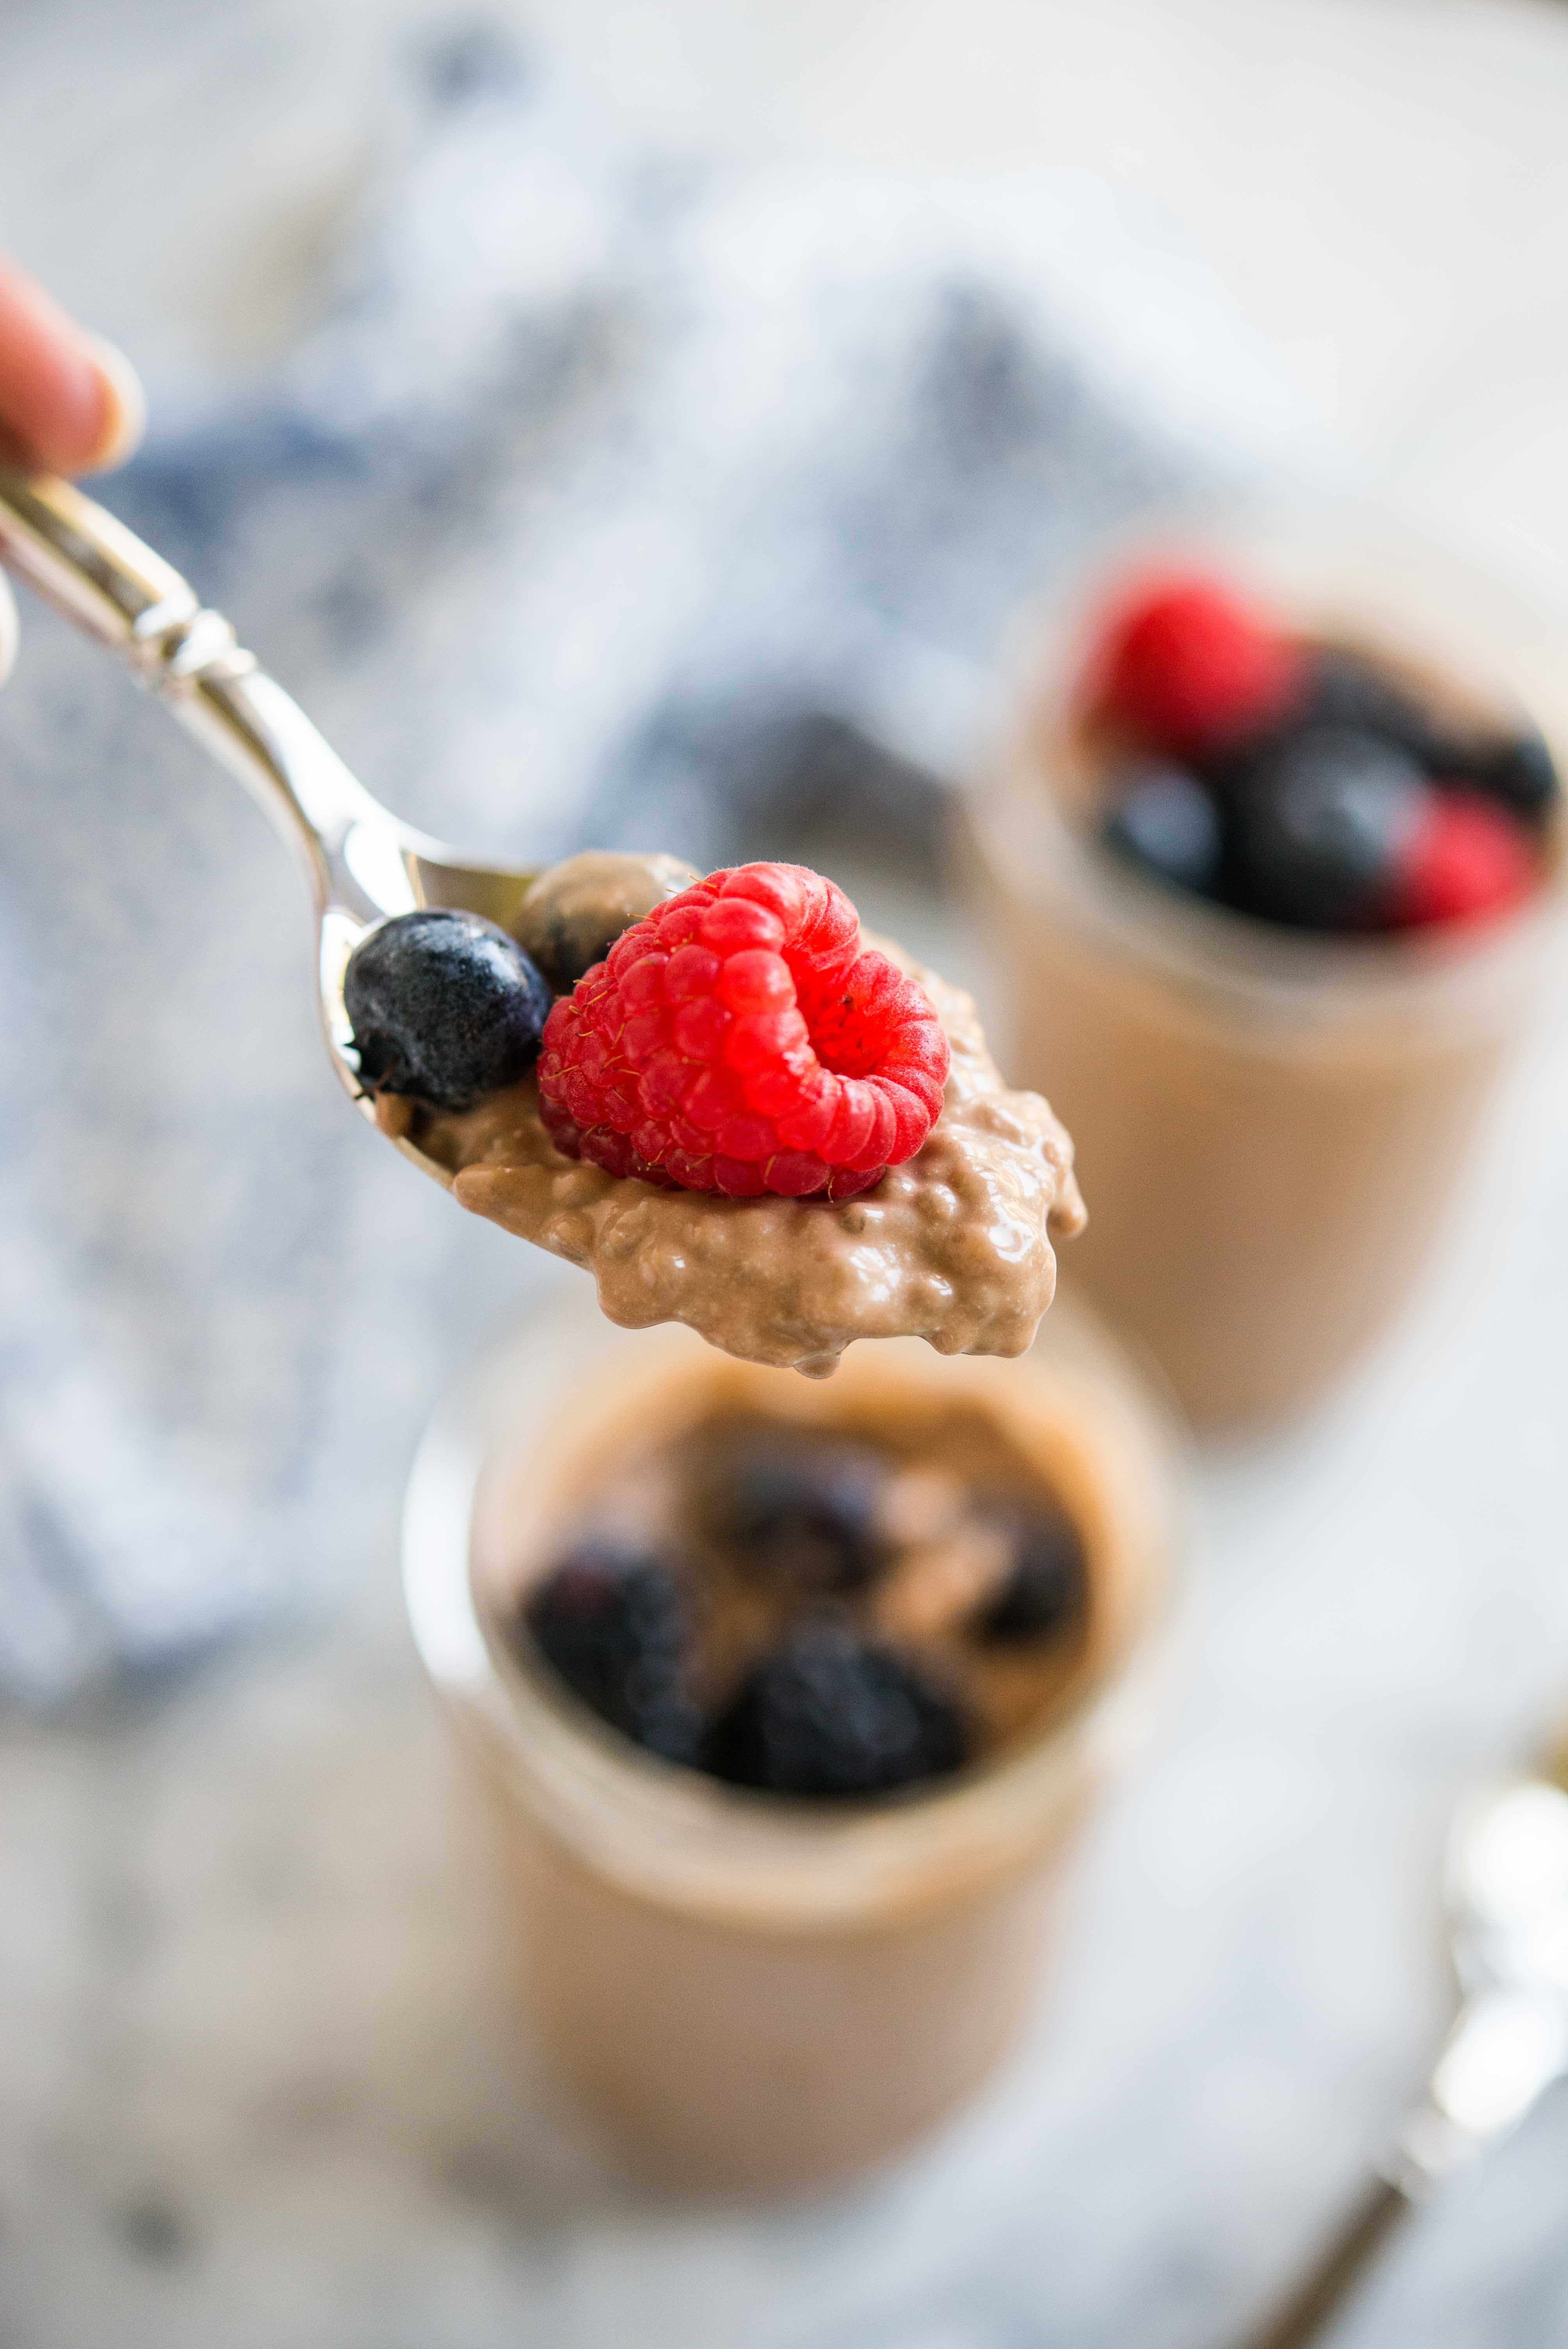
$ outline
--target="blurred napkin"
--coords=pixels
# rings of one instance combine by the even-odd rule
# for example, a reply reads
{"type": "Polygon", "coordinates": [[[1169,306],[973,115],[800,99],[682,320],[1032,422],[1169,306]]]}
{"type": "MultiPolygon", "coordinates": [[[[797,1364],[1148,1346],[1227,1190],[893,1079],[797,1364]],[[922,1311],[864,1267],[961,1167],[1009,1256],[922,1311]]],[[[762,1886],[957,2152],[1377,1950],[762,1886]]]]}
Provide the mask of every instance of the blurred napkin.
{"type": "MultiPolygon", "coordinates": [[[[542,859],[585,842],[673,848],[700,865],[788,848],[825,811],[874,845],[927,840],[985,713],[988,663],[1018,598],[1065,575],[1100,535],[1150,508],[1317,471],[1328,461],[1315,427],[1168,222],[1139,200],[1072,173],[900,177],[822,162],[758,166],[634,150],[480,30],[419,58],[314,333],[264,385],[152,388],[159,433],[106,499],[193,577],[391,806],[454,841],[542,859]]],[[[298,885],[255,815],[91,649],[30,608],[17,675],[0,703],[0,1689],[46,1701],[176,1661],[337,1574],[387,1539],[403,1455],[434,1379],[535,1276],[525,1250],[457,1214],[347,1116],[315,1043],[298,885]]]]}

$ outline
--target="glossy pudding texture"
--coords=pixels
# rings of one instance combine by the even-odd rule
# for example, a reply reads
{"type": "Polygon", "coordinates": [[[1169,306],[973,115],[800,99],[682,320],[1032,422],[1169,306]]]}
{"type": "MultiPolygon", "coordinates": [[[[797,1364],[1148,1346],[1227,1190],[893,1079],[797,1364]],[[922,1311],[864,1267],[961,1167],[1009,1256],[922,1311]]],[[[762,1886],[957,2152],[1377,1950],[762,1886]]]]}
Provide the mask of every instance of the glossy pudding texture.
{"type": "Polygon", "coordinates": [[[761,1373],[736,1371],[684,1391],[585,1466],[577,1501],[519,1560],[499,1611],[503,1635],[523,1666],[645,1752],[741,1788],[801,1801],[867,1800],[939,1781],[1016,1750],[1103,1663],[1110,1609],[1096,1598],[1089,1540],[1037,1452],[983,1395],[860,1384],[847,1409],[821,1418],[779,1415],[761,1373]]]}
{"type": "MultiPolygon", "coordinates": [[[[449,1172],[462,1206],[593,1273],[603,1311],[624,1327],[681,1320],[727,1353],[824,1376],[853,1339],[918,1334],[942,1352],[1022,1353],[1030,1343],[1055,1289],[1054,1238],[1074,1234],[1084,1223],[1068,1137],[1041,1097],[1006,1089],[988,1052],[970,1000],[885,942],[859,939],[919,988],[945,1040],[948,1068],[938,1115],[916,1152],[856,1197],[729,1196],[664,1186],[568,1155],[546,1126],[533,1071],[457,1112],[391,1092],[377,1096],[378,1122],[449,1172]]],[[[612,940],[625,927],[625,904],[639,892],[670,897],[671,860],[596,857],[589,873],[573,858],[535,888],[537,930],[551,933],[550,891],[570,898],[579,955],[598,926],[612,940]]]]}

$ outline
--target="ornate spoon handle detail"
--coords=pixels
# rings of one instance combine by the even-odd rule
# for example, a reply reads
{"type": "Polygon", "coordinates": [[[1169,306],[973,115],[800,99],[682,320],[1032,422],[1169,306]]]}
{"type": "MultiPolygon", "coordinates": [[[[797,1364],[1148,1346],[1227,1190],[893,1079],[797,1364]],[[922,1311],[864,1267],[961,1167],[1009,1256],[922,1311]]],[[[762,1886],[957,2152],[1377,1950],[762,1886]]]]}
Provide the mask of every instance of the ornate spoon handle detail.
{"type": "Polygon", "coordinates": [[[203,606],[185,578],[109,513],[65,481],[0,466],[0,560],[85,632],[110,649],[255,797],[303,864],[317,907],[361,924],[418,904],[466,905],[504,922],[531,875],[465,857],[394,818],[365,790],[288,694],[260,668],[222,615],[203,606]]]}

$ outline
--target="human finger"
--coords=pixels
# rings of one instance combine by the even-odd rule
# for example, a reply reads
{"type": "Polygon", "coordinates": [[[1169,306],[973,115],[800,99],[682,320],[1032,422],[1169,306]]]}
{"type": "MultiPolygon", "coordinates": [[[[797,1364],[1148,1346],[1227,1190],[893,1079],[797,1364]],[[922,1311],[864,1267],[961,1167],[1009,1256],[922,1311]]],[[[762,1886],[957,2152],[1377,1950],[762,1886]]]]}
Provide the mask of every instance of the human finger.
{"type": "Polygon", "coordinates": [[[100,471],[121,461],[140,438],[146,406],[138,378],[123,353],[74,322],[42,288],[13,264],[0,256],[0,430],[22,460],[69,473],[100,471]]]}

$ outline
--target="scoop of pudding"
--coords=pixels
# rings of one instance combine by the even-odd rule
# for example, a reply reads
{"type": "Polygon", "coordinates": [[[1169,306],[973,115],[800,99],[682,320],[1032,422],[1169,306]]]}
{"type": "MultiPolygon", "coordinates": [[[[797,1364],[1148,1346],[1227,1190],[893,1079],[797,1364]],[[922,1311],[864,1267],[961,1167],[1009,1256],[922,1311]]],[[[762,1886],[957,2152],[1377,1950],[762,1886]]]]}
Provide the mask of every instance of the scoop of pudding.
{"type": "Polygon", "coordinates": [[[671,895],[668,873],[646,876],[656,910],[636,925],[697,923],[735,905],[736,940],[727,954],[655,930],[642,952],[624,915],[628,876],[607,869],[601,913],[573,886],[577,951],[600,920],[609,950],[551,1010],[540,1066],[460,1112],[407,1093],[379,1093],[377,1121],[448,1172],[459,1204],[593,1273],[603,1310],[623,1327],[681,1320],[727,1353],[825,1376],[854,1338],[920,1335],[943,1352],[1023,1353],[1055,1291],[1054,1240],[1082,1226],[1069,1139],[1040,1096],[1008,1092],[986,1050],[970,1000],[887,943],[865,939],[840,892],[798,867],[748,867],[741,873],[788,876],[771,895],[726,892],[727,874],[671,895]],[[632,994],[607,1028],[589,1029],[581,1015],[615,988],[632,994]],[[784,906],[777,935],[755,916],[784,906]],[[571,1089],[588,1052],[592,1088],[571,1089]],[[797,934],[803,939],[798,977],[788,957],[797,934]]]}
{"type": "Polygon", "coordinates": [[[667,854],[643,855],[593,850],[577,854],[546,871],[524,895],[514,926],[515,938],[557,997],[568,993],[626,929],[697,880],[695,870],[667,854]]]}
{"type": "Polygon", "coordinates": [[[644,1752],[752,1793],[820,1804],[874,1800],[998,1761],[1037,1734],[1101,1666],[1116,1609],[1107,1567],[1022,1420],[997,1409],[984,1386],[944,1389],[851,1373],[844,1413],[787,1414],[760,1374],[716,1363],[712,1373],[675,1378],[639,1428],[592,1460],[571,1503],[545,1526],[513,1525],[496,1626],[520,1662],[644,1752]]]}

